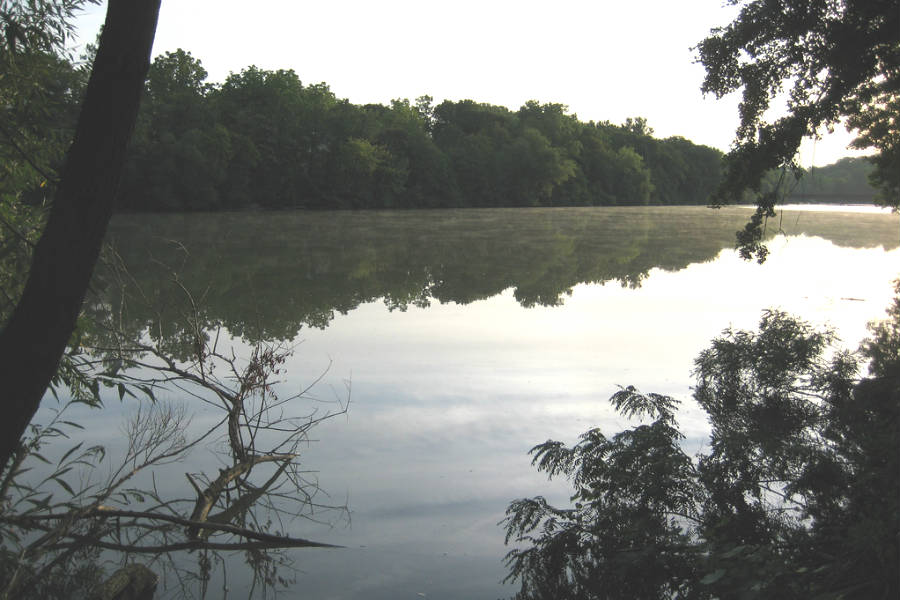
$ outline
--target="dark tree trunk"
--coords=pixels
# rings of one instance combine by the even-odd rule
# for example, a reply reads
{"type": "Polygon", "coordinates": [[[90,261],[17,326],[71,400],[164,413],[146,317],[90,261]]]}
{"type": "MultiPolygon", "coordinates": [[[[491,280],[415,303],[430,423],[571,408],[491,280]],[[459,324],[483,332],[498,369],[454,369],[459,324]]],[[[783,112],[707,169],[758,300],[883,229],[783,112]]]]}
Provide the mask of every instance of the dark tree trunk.
{"type": "Polygon", "coordinates": [[[38,407],[74,329],[113,209],[115,196],[122,172],[126,147],[134,127],[155,33],[160,0],[109,0],[106,20],[76,130],[45,230],[35,249],[31,269],[21,298],[0,337],[0,473],[4,469],[38,407]]]}

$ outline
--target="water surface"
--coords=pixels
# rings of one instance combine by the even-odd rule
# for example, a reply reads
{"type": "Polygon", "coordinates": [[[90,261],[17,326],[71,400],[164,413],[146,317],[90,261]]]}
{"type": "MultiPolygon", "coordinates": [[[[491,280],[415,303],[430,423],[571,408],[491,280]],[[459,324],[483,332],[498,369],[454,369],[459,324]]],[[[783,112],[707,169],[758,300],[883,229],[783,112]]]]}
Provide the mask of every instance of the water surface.
{"type": "MultiPolygon", "coordinates": [[[[771,254],[765,265],[741,261],[732,249],[735,232],[748,219],[750,209],[658,208],[521,209],[332,213],[251,213],[116,217],[109,235],[154,308],[130,302],[128,328],[182,334],[183,295],[170,284],[173,270],[201,303],[201,315],[210,330],[221,329],[239,353],[258,340],[283,340],[297,346],[288,367],[284,389],[298,389],[328,370],[315,392],[320,399],[351,398],[350,415],[321,425],[304,459],[337,503],[349,502],[352,520],[327,526],[297,521],[292,534],[346,546],[339,550],[296,551],[297,594],[316,599],[493,598],[512,595],[513,588],[502,585],[503,532],[497,525],[512,498],[541,494],[563,502],[567,491],[562,482],[548,483],[530,467],[527,449],[551,437],[571,443],[587,428],[599,425],[611,433],[625,424],[609,410],[606,400],[621,384],[673,395],[685,401],[679,418],[693,448],[700,448],[707,428],[704,418],[689,400],[693,357],[726,327],[754,327],[765,307],[781,308],[837,330],[847,346],[856,347],[868,321],[882,315],[900,268],[898,215],[856,209],[786,211],[769,225],[771,254]]],[[[94,304],[93,311],[115,307],[114,286],[101,276],[94,288],[110,296],[94,304]]]]}

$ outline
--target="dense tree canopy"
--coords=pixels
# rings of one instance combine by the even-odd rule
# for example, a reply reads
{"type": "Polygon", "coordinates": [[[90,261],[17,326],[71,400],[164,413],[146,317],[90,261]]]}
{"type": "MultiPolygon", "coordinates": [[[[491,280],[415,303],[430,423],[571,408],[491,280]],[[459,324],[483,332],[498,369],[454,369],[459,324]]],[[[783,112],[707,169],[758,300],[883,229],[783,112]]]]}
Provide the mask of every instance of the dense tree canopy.
{"type": "Polygon", "coordinates": [[[431,97],[392,101],[390,105],[355,105],[336,97],[326,84],[304,84],[292,70],[268,71],[251,66],[215,85],[207,83],[202,63],[187,52],[180,50],[157,57],[152,65],[119,205],[126,210],[211,210],[245,208],[375,208],[669,204],[704,204],[718,183],[721,152],[680,138],[656,139],[644,119],[630,119],[623,125],[581,122],[561,104],[529,102],[517,111],[468,100],[433,105],[431,97]]]}
{"type": "Polygon", "coordinates": [[[571,507],[555,507],[541,497],[513,501],[506,514],[507,541],[517,545],[508,555],[510,577],[522,583],[517,599],[784,598],[896,598],[900,592],[898,537],[900,533],[900,435],[900,298],[859,355],[833,349],[833,336],[779,312],[765,313],[758,332],[727,331],[696,359],[695,401],[707,413],[712,431],[704,451],[694,458],[685,452],[675,413],[678,402],[672,398],[626,388],[612,396],[611,403],[622,415],[647,421],[609,437],[592,428],[572,448],[552,440],[533,448],[534,464],[550,476],[566,476],[574,486],[571,507]],[[871,359],[869,378],[856,379],[861,360],[871,359]]]}
{"type": "Polygon", "coordinates": [[[877,192],[870,184],[869,179],[873,172],[873,164],[865,157],[845,157],[830,165],[808,170],[800,180],[791,181],[786,187],[777,172],[770,172],[764,181],[762,189],[774,190],[780,184],[785,187],[782,192],[785,199],[789,201],[833,203],[845,203],[849,202],[868,203],[874,202],[877,192]]]}
{"type": "MultiPolygon", "coordinates": [[[[707,71],[702,90],[720,97],[741,90],[740,121],[733,148],[726,157],[724,179],[715,196],[715,202],[726,203],[742,199],[747,190],[759,192],[762,179],[771,169],[799,169],[794,159],[802,139],[842,123],[857,132],[856,147],[875,149],[873,181],[881,190],[881,203],[897,208],[900,203],[900,34],[900,0],[729,0],[730,4],[742,6],[739,15],[730,25],[715,30],[697,46],[699,59],[707,71]],[[783,98],[786,102],[786,114],[772,120],[769,115],[783,98]]],[[[773,216],[777,192],[758,193],[758,215],[738,239],[744,254],[766,256],[760,241],[761,223],[766,216],[773,216]]]]}
{"type": "MultiPolygon", "coordinates": [[[[161,55],[152,64],[119,198],[120,210],[187,211],[253,208],[395,208],[428,207],[656,205],[706,204],[717,189],[721,193],[736,176],[732,165],[728,181],[720,186],[721,152],[678,137],[658,139],[644,118],[628,119],[622,124],[581,122],[561,104],[530,101],[516,111],[471,100],[445,101],[435,106],[431,97],[393,101],[388,105],[354,105],[335,96],[326,84],[306,84],[291,70],[269,71],[252,66],[231,75],[221,84],[210,84],[201,62],[187,51],[179,50],[161,55]]],[[[85,75],[66,61],[51,56],[55,66],[52,86],[32,86],[45,91],[41,101],[19,105],[43,115],[34,124],[45,129],[40,139],[66,138],[74,121],[74,109],[58,109],[53,103],[63,101],[77,107],[85,75]]],[[[52,181],[34,171],[24,197],[41,199],[52,181]]],[[[759,165],[765,171],[776,165],[769,154],[759,165]]],[[[39,149],[45,154],[54,147],[44,143],[39,149]]]]}

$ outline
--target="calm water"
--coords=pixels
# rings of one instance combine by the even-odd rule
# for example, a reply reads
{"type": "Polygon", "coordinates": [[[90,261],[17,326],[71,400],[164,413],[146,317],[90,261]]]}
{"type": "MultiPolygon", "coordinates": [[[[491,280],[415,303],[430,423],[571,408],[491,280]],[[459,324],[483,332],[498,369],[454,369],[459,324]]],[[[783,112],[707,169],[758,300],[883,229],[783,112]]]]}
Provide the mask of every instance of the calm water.
{"type": "Polygon", "coordinates": [[[764,307],[778,307],[835,328],[851,348],[865,335],[865,323],[882,315],[900,268],[898,216],[874,211],[787,211],[771,224],[770,258],[764,266],[741,261],[731,249],[734,233],[751,213],[748,209],[660,208],[593,208],[334,213],[291,213],[117,217],[109,234],[134,276],[154,302],[153,311],[131,304],[129,327],[179,333],[183,303],[167,282],[169,265],[202,302],[205,323],[225,329],[239,354],[256,340],[277,339],[299,344],[289,364],[284,389],[298,389],[328,370],[314,392],[321,399],[352,398],[349,416],[320,425],[304,460],[334,501],[350,503],[351,523],[337,519],[331,526],[299,521],[290,526],[294,535],[346,546],[339,550],[293,552],[299,572],[296,593],[310,599],[495,598],[512,595],[514,588],[502,585],[503,532],[497,525],[511,499],[541,494],[560,502],[568,496],[563,482],[548,482],[531,469],[527,449],[551,437],[570,442],[593,425],[612,431],[625,424],[609,410],[606,400],[621,384],[673,395],[685,400],[680,420],[694,449],[703,444],[706,422],[689,401],[692,360],[710,339],[729,326],[754,328],[764,307]]]}

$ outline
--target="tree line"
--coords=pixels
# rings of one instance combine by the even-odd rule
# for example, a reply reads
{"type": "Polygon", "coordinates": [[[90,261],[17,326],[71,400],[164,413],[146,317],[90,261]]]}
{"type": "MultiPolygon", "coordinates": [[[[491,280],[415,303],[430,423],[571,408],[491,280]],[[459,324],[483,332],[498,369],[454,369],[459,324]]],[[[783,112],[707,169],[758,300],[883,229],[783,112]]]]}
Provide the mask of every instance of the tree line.
{"type": "MultiPolygon", "coordinates": [[[[337,97],[325,83],[304,84],[293,70],[266,70],[251,66],[228,76],[222,84],[210,84],[201,61],[182,49],[159,56],[151,63],[116,205],[119,211],[193,211],[302,208],[327,209],[552,206],[705,205],[722,183],[723,153],[679,137],[658,139],[644,117],[630,118],[622,124],[581,121],[562,104],[530,101],[517,110],[470,100],[435,102],[430,96],[392,100],[389,106],[378,104],[356,105],[337,97]]],[[[12,119],[19,127],[21,149],[48,167],[45,174],[39,169],[7,169],[5,186],[33,205],[47,201],[53,188],[53,170],[61,164],[66,139],[70,139],[89,70],[61,56],[35,55],[41,65],[21,70],[35,76],[33,94],[13,109],[12,119]]],[[[769,171],[761,185],[765,189],[779,189],[786,200],[870,201],[876,192],[867,179],[874,169],[869,158],[844,159],[781,185],[782,170],[769,171]]]]}
{"type": "MultiPolygon", "coordinates": [[[[785,188],[785,198],[792,201],[827,203],[844,203],[848,202],[871,203],[876,199],[876,189],[871,186],[870,179],[874,169],[872,162],[864,157],[845,157],[827,166],[811,169],[802,178],[791,181],[785,188]]],[[[780,175],[775,171],[771,171],[766,178],[766,185],[771,189],[776,189],[780,175]]]]}
{"type": "Polygon", "coordinates": [[[644,118],[629,119],[622,125],[579,121],[563,104],[528,102],[517,111],[471,100],[434,102],[430,96],[392,101],[389,106],[376,104],[356,105],[337,97],[326,84],[304,84],[293,70],[266,70],[251,66],[228,76],[222,84],[210,84],[201,62],[184,50],[159,55],[152,63],[120,195],[119,208],[132,211],[164,210],[185,211],[257,208],[392,208],[703,204],[719,182],[720,151],[679,138],[655,139],[644,118]]]}

